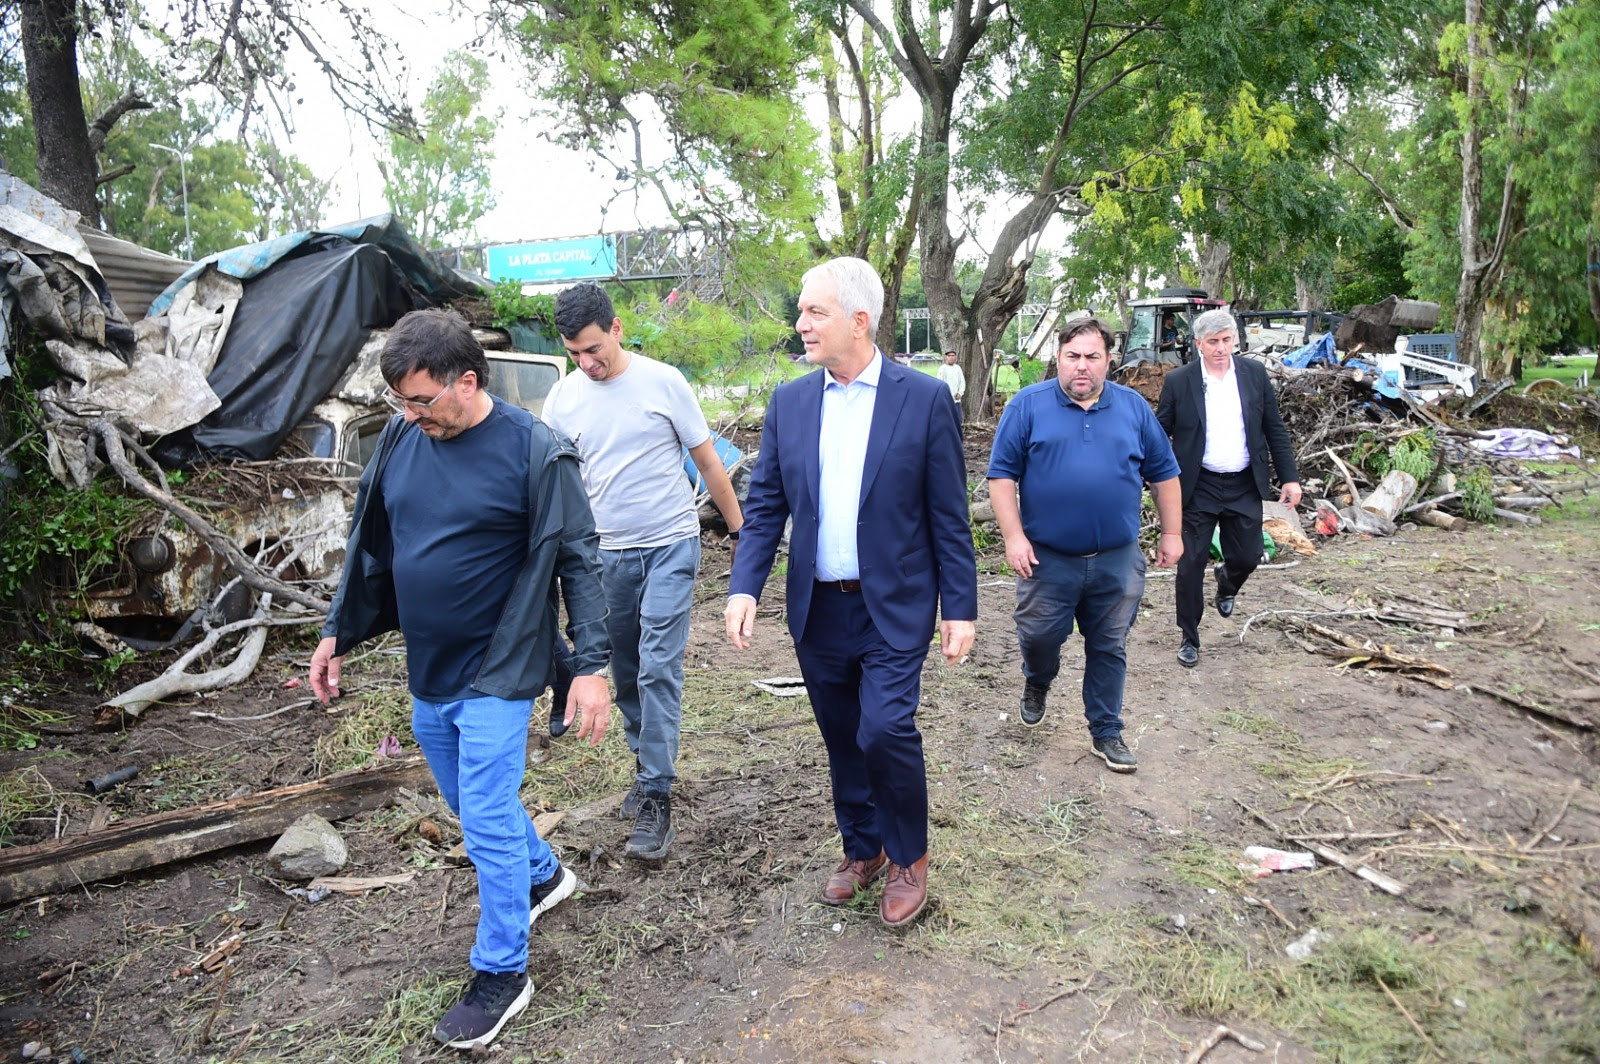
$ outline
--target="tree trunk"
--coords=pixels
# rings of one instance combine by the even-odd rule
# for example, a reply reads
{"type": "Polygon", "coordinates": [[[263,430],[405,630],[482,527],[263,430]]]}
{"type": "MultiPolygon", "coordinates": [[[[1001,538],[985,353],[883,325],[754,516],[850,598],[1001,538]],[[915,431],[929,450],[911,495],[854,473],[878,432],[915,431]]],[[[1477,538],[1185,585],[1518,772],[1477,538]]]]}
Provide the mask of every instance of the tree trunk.
{"type": "Polygon", "coordinates": [[[1461,121],[1462,186],[1458,230],[1461,258],[1461,269],[1455,305],[1455,329],[1459,360],[1481,371],[1484,367],[1480,343],[1485,303],[1494,278],[1503,259],[1515,187],[1511,164],[1507,168],[1502,196],[1499,226],[1492,246],[1482,236],[1482,125],[1486,99],[1484,84],[1483,9],[1482,0],[1465,0],[1466,52],[1466,104],[1461,121]]]}
{"type": "Polygon", "coordinates": [[[1587,269],[1585,273],[1590,313],[1597,329],[1600,330],[1600,234],[1591,229],[1587,242],[1587,269]]]}
{"type": "Polygon", "coordinates": [[[1200,287],[1214,298],[1227,299],[1230,292],[1229,278],[1231,274],[1232,248],[1227,242],[1204,236],[1200,243],[1198,266],[1200,287]]]}
{"type": "Polygon", "coordinates": [[[40,190],[69,209],[78,212],[86,224],[99,227],[100,219],[96,190],[97,165],[91,145],[79,79],[76,49],[79,33],[76,6],[69,0],[21,0],[21,25],[28,95],[34,122],[40,190]]]}

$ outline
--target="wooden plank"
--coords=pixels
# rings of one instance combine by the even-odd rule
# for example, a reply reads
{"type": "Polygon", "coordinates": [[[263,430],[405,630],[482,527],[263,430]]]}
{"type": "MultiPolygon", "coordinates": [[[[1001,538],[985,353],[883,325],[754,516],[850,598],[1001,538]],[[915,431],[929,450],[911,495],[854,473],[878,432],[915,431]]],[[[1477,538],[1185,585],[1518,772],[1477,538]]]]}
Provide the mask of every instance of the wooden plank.
{"type": "Polygon", "coordinates": [[[0,851],[0,905],[51,893],[274,836],[303,814],[314,813],[333,821],[389,804],[400,787],[418,788],[432,783],[425,759],[418,755],[387,761],[375,768],[343,773],[307,783],[125,821],[86,835],[0,851]]]}

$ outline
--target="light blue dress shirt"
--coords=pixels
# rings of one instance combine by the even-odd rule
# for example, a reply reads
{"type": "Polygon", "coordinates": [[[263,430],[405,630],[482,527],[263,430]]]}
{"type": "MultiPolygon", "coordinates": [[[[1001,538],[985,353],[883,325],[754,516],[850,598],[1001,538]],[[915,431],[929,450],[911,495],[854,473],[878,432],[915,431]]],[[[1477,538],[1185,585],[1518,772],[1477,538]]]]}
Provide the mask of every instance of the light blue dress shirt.
{"type": "Polygon", "coordinates": [[[819,524],[815,573],[819,581],[860,579],[857,537],[859,510],[868,439],[882,367],[882,353],[875,350],[874,357],[864,371],[847,385],[840,384],[827,369],[821,370],[825,375],[819,441],[819,524]]]}

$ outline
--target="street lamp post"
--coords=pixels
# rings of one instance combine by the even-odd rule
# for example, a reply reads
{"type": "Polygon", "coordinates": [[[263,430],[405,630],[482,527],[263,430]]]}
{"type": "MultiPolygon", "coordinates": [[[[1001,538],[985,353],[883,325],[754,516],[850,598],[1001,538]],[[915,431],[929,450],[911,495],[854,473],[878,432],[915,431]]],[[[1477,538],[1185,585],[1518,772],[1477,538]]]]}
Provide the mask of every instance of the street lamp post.
{"type": "Polygon", "coordinates": [[[189,205],[188,201],[185,158],[186,152],[159,143],[150,143],[150,147],[166,151],[176,156],[180,165],[180,181],[182,188],[182,195],[185,230],[185,257],[192,260],[193,255],[192,232],[190,226],[189,205]]]}

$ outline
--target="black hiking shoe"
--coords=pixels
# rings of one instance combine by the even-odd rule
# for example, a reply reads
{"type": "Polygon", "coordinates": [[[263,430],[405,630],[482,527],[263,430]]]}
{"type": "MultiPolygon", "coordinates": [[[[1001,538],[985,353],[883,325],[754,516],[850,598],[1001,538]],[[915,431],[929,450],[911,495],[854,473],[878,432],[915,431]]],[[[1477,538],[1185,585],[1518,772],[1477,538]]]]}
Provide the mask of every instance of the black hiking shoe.
{"type": "Polygon", "coordinates": [[[495,973],[475,972],[465,994],[445,1015],[433,1030],[433,1037],[450,1048],[469,1050],[489,1045],[511,1019],[523,1010],[531,999],[532,985],[526,974],[521,972],[495,973]]]}
{"type": "Polygon", "coordinates": [[[1020,716],[1023,724],[1029,727],[1037,726],[1043,719],[1048,688],[1041,687],[1026,682],[1020,706],[1020,716]]]}
{"type": "Polygon", "coordinates": [[[659,859],[665,856],[675,837],[675,832],[671,825],[670,795],[644,795],[641,799],[633,831],[623,851],[626,856],[649,860],[659,859]]]}
{"type": "Polygon", "coordinates": [[[1132,773],[1136,771],[1137,761],[1119,736],[1093,740],[1093,752],[1103,760],[1111,771],[1121,773],[1132,773]]]}
{"type": "Polygon", "coordinates": [[[538,917],[573,894],[577,886],[577,876],[563,865],[558,865],[557,871],[543,883],[532,886],[530,892],[530,930],[538,917]]]}

